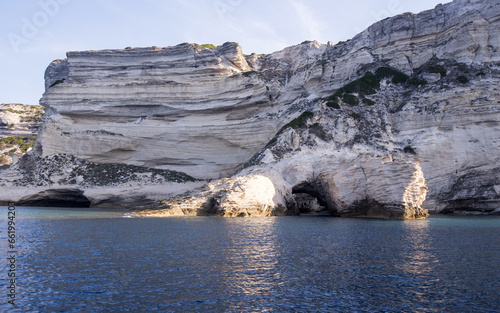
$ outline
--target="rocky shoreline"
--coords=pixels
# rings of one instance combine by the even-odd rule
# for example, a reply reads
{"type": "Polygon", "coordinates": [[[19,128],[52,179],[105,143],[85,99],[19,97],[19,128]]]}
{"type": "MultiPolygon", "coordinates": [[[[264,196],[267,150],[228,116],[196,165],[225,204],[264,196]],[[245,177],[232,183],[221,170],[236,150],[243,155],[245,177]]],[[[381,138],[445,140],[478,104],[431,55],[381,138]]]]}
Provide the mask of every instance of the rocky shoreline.
{"type": "Polygon", "coordinates": [[[270,216],[325,213],[335,216],[410,219],[424,218],[430,213],[473,214],[497,214],[500,207],[500,51],[500,4],[493,1],[457,0],[417,14],[404,14],[378,22],[348,41],[339,43],[305,42],[268,55],[244,55],[238,43],[227,43],[221,46],[186,44],[162,48],[157,47],[96,51],[68,52],[67,59],[52,62],[45,73],[46,90],[40,102],[45,107],[45,115],[33,150],[15,164],[0,172],[0,201],[35,201],[57,197],[58,189],[72,190],[86,199],[89,206],[111,206],[137,208],[140,216],[205,215],[228,216],[270,216]]]}

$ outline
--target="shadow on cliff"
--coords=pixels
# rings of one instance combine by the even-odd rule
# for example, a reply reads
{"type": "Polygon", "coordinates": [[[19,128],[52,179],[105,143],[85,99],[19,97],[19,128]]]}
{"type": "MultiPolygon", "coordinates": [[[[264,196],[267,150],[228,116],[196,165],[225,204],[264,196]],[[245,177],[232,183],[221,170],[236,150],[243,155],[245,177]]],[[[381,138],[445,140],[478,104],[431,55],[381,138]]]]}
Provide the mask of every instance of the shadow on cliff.
{"type": "Polygon", "coordinates": [[[67,188],[65,189],[50,189],[42,191],[36,194],[27,196],[20,199],[16,204],[19,206],[46,207],[82,207],[87,208],[91,206],[91,202],[88,198],[83,195],[83,191],[75,188],[67,188]]]}

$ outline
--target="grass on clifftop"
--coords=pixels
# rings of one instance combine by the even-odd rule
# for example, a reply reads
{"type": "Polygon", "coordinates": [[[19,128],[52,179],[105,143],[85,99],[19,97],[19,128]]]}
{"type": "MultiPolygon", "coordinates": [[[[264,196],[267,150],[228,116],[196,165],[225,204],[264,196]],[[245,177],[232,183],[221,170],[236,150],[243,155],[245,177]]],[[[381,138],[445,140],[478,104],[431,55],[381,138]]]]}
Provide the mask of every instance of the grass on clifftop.
{"type": "Polygon", "coordinates": [[[44,107],[37,105],[11,104],[2,104],[0,107],[0,112],[7,112],[20,115],[21,122],[32,122],[39,123],[44,119],[42,117],[44,113],[44,107]]]}

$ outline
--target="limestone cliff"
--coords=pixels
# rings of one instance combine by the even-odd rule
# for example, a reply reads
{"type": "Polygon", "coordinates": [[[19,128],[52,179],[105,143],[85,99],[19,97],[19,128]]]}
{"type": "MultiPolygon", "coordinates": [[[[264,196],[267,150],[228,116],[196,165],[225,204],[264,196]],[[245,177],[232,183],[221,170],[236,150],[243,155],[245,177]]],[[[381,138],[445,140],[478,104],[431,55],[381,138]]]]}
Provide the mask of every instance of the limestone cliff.
{"type": "Polygon", "coordinates": [[[70,154],[94,162],[120,162],[133,165],[177,170],[198,178],[219,178],[233,174],[241,164],[260,149],[263,143],[274,135],[279,122],[266,114],[274,110],[264,83],[250,74],[251,69],[242,55],[240,45],[228,42],[215,50],[192,44],[182,44],[177,47],[133,49],[104,51],[69,52],[67,60],[53,62],[46,72],[46,91],[40,102],[46,107],[48,112],[39,141],[38,150],[43,157],[56,153],[70,154]],[[265,118],[256,118],[257,113],[265,118]]]}
{"type": "Polygon", "coordinates": [[[40,106],[35,106],[19,104],[0,104],[0,166],[9,165],[13,163],[33,147],[38,128],[42,122],[43,108],[40,106]]]}
{"type": "Polygon", "coordinates": [[[227,43],[221,46],[186,44],[164,48],[157,47],[99,51],[69,52],[66,60],[55,61],[48,67],[45,77],[46,91],[40,102],[46,109],[45,120],[35,148],[40,157],[46,158],[54,154],[65,154],[93,164],[112,163],[182,172],[199,179],[220,179],[207,185],[159,202],[150,210],[141,214],[246,216],[309,213],[303,203],[315,203],[313,207],[333,215],[402,218],[418,218],[427,216],[427,211],[499,211],[499,158],[500,14],[499,1],[456,0],[418,14],[407,13],[378,22],[351,40],[336,45],[307,42],[267,55],[244,56],[238,43],[227,43]]]}

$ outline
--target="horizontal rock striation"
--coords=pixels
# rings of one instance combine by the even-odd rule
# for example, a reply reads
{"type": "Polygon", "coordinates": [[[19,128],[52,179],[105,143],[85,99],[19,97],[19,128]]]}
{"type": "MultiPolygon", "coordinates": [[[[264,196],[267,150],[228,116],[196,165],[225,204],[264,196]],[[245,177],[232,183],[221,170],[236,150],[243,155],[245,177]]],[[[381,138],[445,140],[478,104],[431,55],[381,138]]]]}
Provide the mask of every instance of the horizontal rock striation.
{"type": "Polygon", "coordinates": [[[234,173],[238,167],[259,150],[264,142],[274,135],[280,122],[266,115],[273,110],[265,84],[254,77],[244,73],[251,70],[243,56],[239,44],[228,43],[216,49],[200,48],[195,45],[183,44],[176,47],[77,52],[69,52],[67,61],[54,61],[46,72],[47,90],[41,101],[49,113],[39,140],[38,149],[42,156],[58,153],[70,154],[95,162],[120,162],[134,165],[169,169],[184,172],[197,178],[219,178],[234,173]]]}
{"type": "Polygon", "coordinates": [[[418,162],[398,160],[370,158],[360,158],[352,160],[353,164],[348,168],[336,166],[344,162],[325,164],[316,164],[307,172],[300,158],[293,158],[297,163],[278,164],[271,169],[251,171],[243,175],[216,181],[198,190],[191,191],[183,196],[160,201],[146,209],[136,212],[137,215],[144,216],[214,215],[219,216],[264,216],[297,215],[303,213],[311,213],[309,207],[305,212],[300,206],[301,197],[308,195],[326,207],[326,213],[334,216],[406,219],[416,219],[428,217],[427,210],[422,209],[421,205],[425,198],[427,190],[421,169],[418,162]],[[321,174],[317,176],[316,171],[321,174]]]}
{"type": "Polygon", "coordinates": [[[244,56],[238,43],[227,43],[219,47],[186,44],[165,48],[158,47],[97,51],[69,52],[66,60],[53,61],[45,75],[46,92],[40,102],[46,109],[45,121],[34,148],[43,159],[55,154],[71,155],[94,164],[110,163],[183,172],[197,179],[218,179],[201,188],[161,201],[138,215],[187,215],[260,216],[299,214],[324,211],[332,215],[392,218],[422,218],[430,212],[480,211],[493,213],[500,205],[499,150],[500,26],[500,5],[499,1],[457,0],[418,14],[407,13],[378,22],[347,42],[326,45],[313,41],[290,47],[272,54],[244,56]],[[304,210],[304,203],[311,203],[316,209],[304,210]]]}
{"type": "Polygon", "coordinates": [[[0,166],[8,166],[14,163],[28,151],[32,149],[38,129],[42,121],[42,116],[44,112],[43,107],[37,105],[9,104],[0,104],[0,166]]]}

